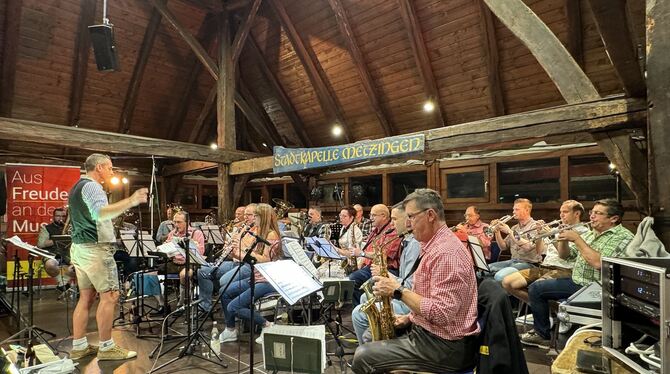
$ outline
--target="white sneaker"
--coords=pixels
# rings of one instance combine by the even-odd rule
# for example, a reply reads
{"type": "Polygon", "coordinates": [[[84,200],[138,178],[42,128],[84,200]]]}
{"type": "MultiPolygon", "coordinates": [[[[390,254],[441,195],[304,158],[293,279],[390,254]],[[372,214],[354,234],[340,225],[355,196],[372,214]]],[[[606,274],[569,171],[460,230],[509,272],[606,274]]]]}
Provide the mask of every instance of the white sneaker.
{"type": "Polygon", "coordinates": [[[572,324],[569,322],[563,322],[561,321],[559,325],[559,333],[564,334],[568,332],[569,332],[572,327],[572,324]]]}
{"type": "Polygon", "coordinates": [[[265,331],[270,328],[275,324],[271,322],[270,321],[270,325],[266,327],[263,328],[259,337],[255,340],[257,344],[263,344],[263,340],[265,331]]]}
{"type": "Polygon", "coordinates": [[[220,343],[233,342],[237,341],[238,339],[237,330],[234,330],[224,329],[222,333],[220,334],[219,339],[220,343]]]}

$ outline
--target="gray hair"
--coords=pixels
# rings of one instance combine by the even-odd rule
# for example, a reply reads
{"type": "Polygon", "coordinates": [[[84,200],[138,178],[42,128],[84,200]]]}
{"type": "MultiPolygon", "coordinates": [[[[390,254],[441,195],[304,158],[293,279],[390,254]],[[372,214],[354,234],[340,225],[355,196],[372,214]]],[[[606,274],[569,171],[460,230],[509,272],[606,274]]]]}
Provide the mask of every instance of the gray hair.
{"type": "Polygon", "coordinates": [[[423,210],[428,209],[433,209],[436,213],[440,221],[445,221],[444,205],[443,205],[441,197],[437,191],[431,189],[425,188],[420,188],[422,189],[417,189],[406,197],[403,201],[403,208],[405,208],[409,202],[414,201],[418,208],[423,210]]]}
{"type": "Polygon", "coordinates": [[[94,153],[87,157],[85,161],[84,165],[86,172],[90,172],[95,170],[96,166],[103,163],[107,161],[111,161],[111,159],[108,155],[96,153],[94,153]]]}
{"type": "Polygon", "coordinates": [[[620,218],[616,222],[618,225],[622,222],[625,210],[622,204],[618,200],[610,198],[602,199],[595,202],[594,205],[604,205],[607,209],[607,213],[608,217],[614,216],[618,216],[620,218]]]}
{"type": "Polygon", "coordinates": [[[322,208],[319,206],[313,206],[308,209],[310,209],[316,211],[320,216],[322,213],[322,208]]]}

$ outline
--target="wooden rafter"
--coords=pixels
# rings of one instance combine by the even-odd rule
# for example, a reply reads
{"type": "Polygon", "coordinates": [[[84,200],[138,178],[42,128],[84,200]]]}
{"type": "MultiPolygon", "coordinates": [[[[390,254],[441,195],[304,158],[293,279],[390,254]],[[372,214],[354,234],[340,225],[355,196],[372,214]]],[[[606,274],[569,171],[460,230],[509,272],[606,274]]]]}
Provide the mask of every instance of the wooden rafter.
{"type": "Polygon", "coordinates": [[[273,124],[266,116],[261,115],[266,111],[258,109],[258,104],[253,96],[244,82],[240,80],[238,89],[241,96],[238,107],[248,120],[252,127],[262,138],[268,145],[282,145],[281,138],[273,124]]]}
{"type": "Polygon", "coordinates": [[[489,94],[489,104],[491,108],[493,116],[500,116],[506,113],[502,86],[502,82],[500,74],[500,64],[497,40],[493,17],[490,11],[483,2],[478,1],[480,10],[480,24],[482,31],[482,50],[486,60],[489,94]]]}
{"type": "Polygon", "coordinates": [[[565,10],[567,25],[567,43],[566,47],[578,65],[583,68],[583,39],[582,30],[581,7],[581,0],[565,0],[565,10]]]}
{"type": "Polygon", "coordinates": [[[254,0],[251,8],[242,26],[237,33],[233,42],[233,64],[236,65],[242,50],[249,35],[262,0],[254,0]]]}
{"type": "Polygon", "coordinates": [[[194,125],[191,129],[188,139],[188,143],[195,143],[198,139],[199,135],[207,120],[211,114],[213,110],[216,99],[217,89],[215,84],[210,91],[206,100],[198,116],[194,125]]]}
{"type": "Polygon", "coordinates": [[[488,7],[506,27],[524,43],[550,77],[567,103],[576,103],[596,100],[601,97],[592,83],[559,40],[534,12],[521,0],[484,0],[488,7]]]}
{"type": "MultiPolygon", "coordinates": [[[[426,149],[422,157],[429,160],[442,156],[447,151],[477,147],[496,143],[516,141],[524,139],[545,139],[552,136],[612,130],[626,127],[643,126],[646,119],[646,103],[639,99],[628,99],[617,97],[612,97],[591,102],[565,105],[557,107],[497,117],[420,132],[426,135],[426,149]]],[[[233,175],[266,172],[272,169],[273,156],[233,162],[230,169],[233,175]]]]}
{"type": "Polygon", "coordinates": [[[0,115],[5,116],[11,116],[13,104],[15,85],[15,78],[16,66],[20,36],[20,25],[22,5],[22,0],[8,0],[5,6],[5,16],[3,28],[4,42],[1,65],[0,76],[0,115]]]}
{"type": "Polygon", "coordinates": [[[283,111],[287,116],[292,127],[300,142],[300,145],[304,147],[312,147],[312,143],[305,130],[305,127],[297,112],[292,105],[288,96],[285,92],[280,82],[268,66],[260,49],[254,39],[250,34],[248,43],[249,49],[253,55],[255,64],[260,70],[265,81],[273,91],[275,97],[283,111]]]}
{"type": "Polygon", "coordinates": [[[73,148],[78,148],[96,151],[106,152],[151,155],[226,163],[237,160],[260,156],[256,153],[222,149],[214,150],[207,146],[174,141],[79,128],[10,118],[0,117],[0,139],[14,140],[20,137],[22,141],[31,142],[41,144],[60,145],[67,144],[73,148]]]}
{"type": "Polygon", "coordinates": [[[277,0],[267,0],[273,10],[292,45],[295,52],[303,66],[313,87],[320,105],[325,114],[327,122],[336,122],[342,127],[343,131],[342,137],[345,142],[351,142],[352,140],[348,127],[341,109],[329,84],[325,73],[312,49],[307,47],[302,40],[282,3],[277,0]]]}
{"type": "MultiPolygon", "coordinates": [[[[144,36],[133,71],[126,94],[119,123],[119,132],[125,134],[130,132],[134,110],[136,105],[139,91],[144,75],[144,71],[152,49],[157,32],[161,22],[162,15],[155,7],[152,11],[150,19],[145,32],[144,36]]],[[[154,0],[162,4],[161,6],[165,7],[164,0],[154,0]]]]}
{"type": "MultiPolygon", "coordinates": [[[[236,149],[235,122],[235,79],[234,68],[232,58],[232,50],[230,24],[230,18],[228,13],[225,9],[220,15],[219,20],[219,60],[219,78],[216,83],[217,89],[217,143],[220,148],[227,149],[236,149]]],[[[225,193],[222,197],[229,197],[229,193],[225,193]]]]}
{"type": "Polygon", "coordinates": [[[356,68],[366,95],[369,102],[381,126],[385,136],[391,136],[396,133],[385,112],[379,100],[379,93],[375,86],[366,64],[362,53],[355,38],[347,13],[340,0],[328,0],[329,4],[333,11],[341,34],[345,41],[347,48],[356,68]]]}
{"type": "Polygon", "coordinates": [[[626,0],[587,0],[590,6],[596,22],[597,27],[610,59],[623,85],[625,92],[632,97],[644,97],[646,94],[646,87],[645,83],[636,54],[636,50],[629,31],[626,13],[626,0]]]}
{"type": "Polygon", "coordinates": [[[67,123],[72,126],[78,125],[87,73],[88,69],[88,62],[91,43],[88,26],[93,24],[95,17],[96,5],[97,1],[82,1],[80,7],[80,13],[74,47],[75,52],[72,71],[72,76],[67,123]]]}
{"type": "Polygon", "coordinates": [[[436,127],[441,127],[447,124],[445,115],[443,114],[439,96],[439,93],[424,40],[420,25],[411,0],[398,0],[399,2],[401,15],[408,35],[413,54],[423,85],[424,91],[428,98],[434,105],[434,109],[433,113],[436,127]]]}

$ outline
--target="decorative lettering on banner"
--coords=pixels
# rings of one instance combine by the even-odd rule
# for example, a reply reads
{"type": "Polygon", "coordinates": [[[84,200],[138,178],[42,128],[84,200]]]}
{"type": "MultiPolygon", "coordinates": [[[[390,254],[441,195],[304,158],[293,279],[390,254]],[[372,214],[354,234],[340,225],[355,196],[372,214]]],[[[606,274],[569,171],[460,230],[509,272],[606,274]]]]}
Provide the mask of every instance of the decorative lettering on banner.
{"type": "MultiPolygon", "coordinates": [[[[64,207],[67,203],[70,188],[75,184],[80,177],[81,173],[80,167],[39,165],[7,164],[5,170],[5,175],[7,195],[7,237],[18,235],[23,241],[36,246],[40,226],[51,223],[54,209],[64,207]]],[[[8,280],[13,278],[13,261],[7,264],[8,280]]],[[[27,253],[20,248],[18,255],[21,260],[27,259],[27,253]]],[[[9,254],[12,258],[15,247],[11,246],[9,254]]]]}
{"type": "Polygon", "coordinates": [[[423,152],[425,148],[425,134],[416,134],[414,135],[398,136],[374,140],[367,140],[345,145],[315,148],[288,148],[277,146],[273,147],[273,170],[274,174],[352,163],[365,160],[384,158],[423,152]]]}

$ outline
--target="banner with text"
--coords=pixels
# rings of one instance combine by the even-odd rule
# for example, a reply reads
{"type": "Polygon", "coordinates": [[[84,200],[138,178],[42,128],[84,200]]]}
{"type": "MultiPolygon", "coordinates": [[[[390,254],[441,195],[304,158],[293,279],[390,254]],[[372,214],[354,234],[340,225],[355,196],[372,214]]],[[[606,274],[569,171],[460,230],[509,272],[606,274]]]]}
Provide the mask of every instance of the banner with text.
{"type": "MultiPolygon", "coordinates": [[[[80,177],[80,167],[16,164],[6,164],[5,174],[7,197],[7,237],[18,235],[23,241],[36,246],[40,225],[51,223],[54,209],[66,206],[70,190],[80,177]]],[[[8,261],[7,266],[8,279],[12,279],[14,263],[8,261]]],[[[28,258],[25,250],[19,249],[19,258],[23,261],[28,258]]],[[[10,246],[7,257],[12,258],[16,247],[10,246]]],[[[27,267],[22,269],[27,272],[27,267]]]]}
{"type": "Polygon", "coordinates": [[[274,174],[352,163],[360,161],[405,155],[424,151],[425,145],[425,134],[415,134],[414,135],[398,136],[372,140],[359,141],[355,143],[336,146],[313,148],[288,148],[277,146],[273,147],[273,170],[274,174]]]}

